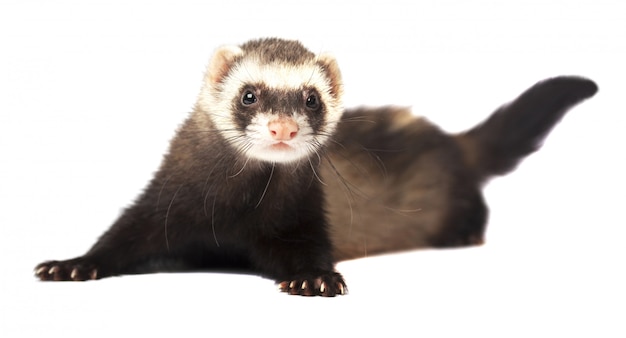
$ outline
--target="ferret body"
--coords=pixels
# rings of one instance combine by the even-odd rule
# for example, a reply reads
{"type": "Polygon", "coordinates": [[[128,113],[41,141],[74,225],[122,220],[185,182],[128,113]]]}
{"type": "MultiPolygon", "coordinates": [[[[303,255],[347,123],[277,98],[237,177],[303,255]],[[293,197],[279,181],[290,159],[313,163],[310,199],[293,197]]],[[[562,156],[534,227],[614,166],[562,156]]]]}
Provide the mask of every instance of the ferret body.
{"type": "Polygon", "coordinates": [[[239,46],[218,48],[210,62],[195,109],[175,136],[160,168],[141,196],[135,201],[85,255],[67,261],[47,261],[36,266],[36,275],[42,280],[85,280],[132,273],[217,269],[248,269],[277,282],[281,290],[290,294],[332,296],[346,293],[346,283],[334,267],[335,261],[416,248],[470,245],[482,243],[487,212],[480,189],[486,178],[512,170],[519,160],[538,148],[542,139],[569,108],[597,92],[596,84],[583,78],[563,77],[540,82],[478,126],[460,135],[447,135],[424,119],[413,117],[406,109],[392,108],[342,110],[342,80],[336,61],[328,55],[314,55],[298,42],[263,38],[239,46]]]}

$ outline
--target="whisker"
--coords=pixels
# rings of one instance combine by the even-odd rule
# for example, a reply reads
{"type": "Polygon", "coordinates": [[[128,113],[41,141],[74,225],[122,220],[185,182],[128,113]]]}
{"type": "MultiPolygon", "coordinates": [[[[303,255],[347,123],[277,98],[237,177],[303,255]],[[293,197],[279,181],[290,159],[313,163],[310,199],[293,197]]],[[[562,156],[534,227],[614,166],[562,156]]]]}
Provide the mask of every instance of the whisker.
{"type": "Polygon", "coordinates": [[[328,155],[329,154],[323,153],[325,159],[328,164],[332,170],[336,177],[345,189],[346,191],[350,192],[350,196],[354,197],[354,191],[358,192],[358,195],[362,197],[367,198],[367,195],[361,191],[357,187],[352,184],[341,174],[332,161],[328,155]]]}
{"type": "Polygon", "coordinates": [[[365,122],[373,124],[377,124],[378,122],[369,118],[361,116],[346,116],[345,114],[342,116],[338,117],[334,119],[329,119],[328,122],[333,123],[350,123],[361,122],[365,122]]]}
{"type": "Polygon", "coordinates": [[[354,222],[354,213],[353,206],[352,202],[354,201],[354,195],[352,190],[349,184],[345,178],[340,173],[333,163],[329,156],[325,153],[323,153],[324,157],[327,161],[330,166],[331,167],[336,179],[340,182],[344,189],[342,189],[343,192],[349,207],[350,213],[350,233],[352,233],[352,229],[354,222]]]}
{"type": "Polygon", "coordinates": [[[292,175],[296,173],[300,167],[302,160],[302,158],[299,158],[297,163],[295,163],[292,167],[291,173],[292,175]]]}
{"type": "Polygon", "coordinates": [[[309,87],[312,82],[313,78],[313,77],[315,74],[315,72],[316,68],[312,68],[311,71],[311,73],[307,81],[306,82],[307,87],[308,85],[309,87]]]}
{"type": "Polygon", "coordinates": [[[264,190],[258,203],[256,204],[255,209],[258,208],[264,198],[265,195],[268,189],[273,176],[274,171],[275,167],[275,163],[272,163],[272,168],[266,185],[264,190]]]}
{"type": "MultiPolygon", "coordinates": [[[[354,200],[354,194],[371,201],[370,197],[356,186],[355,186],[345,179],[334,165],[328,155],[325,155],[327,161],[335,174],[342,183],[346,191],[349,192],[354,200]]],[[[364,147],[359,148],[368,155],[380,170],[384,180],[388,177],[388,172],[384,161],[376,154],[376,150],[372,150],[364,147]]],[[[340,151],[336,151],[332,153],[340,156],[344,159],[362,175],[370,180],[370,174],[354,162],[351,157],[340,151]]],[[[381,203],[377,204],[389,211],[405,217],[411,217],[407,214],[423,211],[421,208],[409,209],[399,209],[390,207],[381,203]]],[[[330,141],[334,143],[339,147],[346,151],[348,151],[342,143],[331,138],[330,141]]],[[[351,200],[349,197],[347,201],[351,204],[351,200]]]]}
{"type": "Polygon", "coordinates": [[[315,177],[322,185],[326,186],[328,185],[324,182],[322,180],[319,175],[318,175],[314,165],[313,164],[310,158],[308,158],[308,163],[309,161],[310,166],[315,177]]]}
{"type": "Polygon", "coordinates": [[[204,198],[203,204],[203,208],[205,216],[208,216],[207,206],[207,202],[209,197],[211,194],[211,187],[208,186],[210,180],[215,178],[213,175],[214,170],[219,166],[217,165],[221,165],[223,161],[223,158],[220,158],[208,174],[204,184],[202,192],[205,197],[204,198]]]}
{"type": "Polygon", "coordinates": [[[385,164],[380,157],[381,156],[376,155],[373,150],[370,150],[366,148],[362,147],[363,150],[374,160],[381,171],[385,180],[388,176],[388,174],[387,169],[385,164]]]}
{"type": "Polygon", "coordinates": [[[218,241],[215,229],[215,207],[217,199],[217,197],[215,197],[215,198],[212,205],[211,220],[211,224],[213,236],[217,247],[220,247],[220,245],[218,241]]]}
{"type": "Polygon", "coordinates": [[[176,197],[179,192],[183,186],[182,184],[181,184],[176,191],[172,197],[172,198],[168,206],[165,217],[164,226],[164,231],[166,246],[169,253],[170,250],[168,235],[168,220],[170,211],[176,197]]]}
{"type": "MultiPolygon", "coordinates": [[[[325,151],[323,154],[332,170],[341,180],[342,184],[351,192],[357,192],[360,197],[370,200],[370,197],[356,186],[352,184],[347,180],[343,176],[335,166],[330,157],[325,151]]],[[[350,164],[360,174],[365,177],[369,180],[370,175],[360,166],[355,163],[351,157],[342,152],[337,151],[332,153],[340,156],[350,164]]],[[[333,140],[337,144],[341,147],[343,147],[342,144],[333,140]]]]}
{"type": "Polygon", "coordinates": [[[322,161],[321,157],[319,153],[323,147],[322,143],[316,138],[313,138],[312,142],[311,144],[307,144],[308,149],[309,147],[310,152],[314,153],[317,157],[318,159],[318,163],[321,163],[322,161]]]}
{"type": "Polygon", "coordinates": [[[219,160],[217,160],[215,164],[208,173],[204,185],[203,184],[202,194],[208,193],[208,189],[209,182],[211,179],[213,175],[213,173],[217,167],[217,166],[221,164],[223,160],[221,157],[219,160]]]}
{"type": "Polygon", "coordinates": [[[210,129],[203,129],[187,130],[183,133],[189,134],[194,133],[207,133],[224,132],[228,132],[239,131],[239,129],[237,128],[214,128],[210,129]]]}
{"type": "MultiPolygon", "coordinates": [[[[248,163],[250,159],[249,157],[246,157],[243,165],[240,170],[233,175],[229,175],[229,178],[233,178],[241,174],[244,170],[248,163]]],[[[236,165],[239,161],[238,161],[234,164],[236,165]]],[[[250,146],[251,148],[251,145],[250,146]]]]}
{"type": "Polygon", "coordinates": [[[158,211],[159,209],[160,202],[161,196],[165,188],[165,187],[169,181],[173,176],[173,174],[170,174],[163,183],[160,189],[157,197],[157,201],[155,207],[155,211],[158,211]]]}
{"type": "Polygon", "coordinates": [[[397,214],[401,216],[409,217],[410,216],[406,214],[412,213],[415,213],[420,212],[424,209],[420,208],[412,209],[397,209],[382,205],[385,209],[397,214]]]}

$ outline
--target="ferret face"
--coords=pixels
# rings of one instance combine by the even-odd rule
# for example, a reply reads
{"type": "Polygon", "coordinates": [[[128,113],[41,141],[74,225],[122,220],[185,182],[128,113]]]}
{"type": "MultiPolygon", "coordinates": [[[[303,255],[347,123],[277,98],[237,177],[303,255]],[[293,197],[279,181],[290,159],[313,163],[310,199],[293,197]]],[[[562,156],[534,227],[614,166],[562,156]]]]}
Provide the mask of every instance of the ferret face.
{"type": "Polygon", "coordinates": [[[316,57],[298,43],[275,39],[254,41],[253,46],[229,47],[220,49],[213,58],[205,79],[205,85],[199,99],[199,107],[209,115],[220,134],[240,153],[250,158],[275,163],[296,162],[315,154],[331,137],[342,114],[340,77],[334,59],[326,57],[316,57]]]}

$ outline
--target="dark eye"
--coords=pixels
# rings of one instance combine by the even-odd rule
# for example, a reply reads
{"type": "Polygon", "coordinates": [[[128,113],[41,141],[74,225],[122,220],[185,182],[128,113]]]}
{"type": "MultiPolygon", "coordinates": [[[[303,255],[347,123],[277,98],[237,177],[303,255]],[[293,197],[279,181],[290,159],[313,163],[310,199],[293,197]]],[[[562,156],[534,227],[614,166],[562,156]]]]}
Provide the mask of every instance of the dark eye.
{"type": "Polygon", "coordinates": [[[310,94],[306,99],[306,107],[310,109],[315,110],[319,108],[320,106],[319,100],[316,94],[310,94]]]}
{"type": "Polygon", "coordinates": [[[242,104],[248,106],[253,104],[257,102],[257,98],[255,94],[251,91],[247,90],[248,91],[245,91],[241,99],[242,104]]]}

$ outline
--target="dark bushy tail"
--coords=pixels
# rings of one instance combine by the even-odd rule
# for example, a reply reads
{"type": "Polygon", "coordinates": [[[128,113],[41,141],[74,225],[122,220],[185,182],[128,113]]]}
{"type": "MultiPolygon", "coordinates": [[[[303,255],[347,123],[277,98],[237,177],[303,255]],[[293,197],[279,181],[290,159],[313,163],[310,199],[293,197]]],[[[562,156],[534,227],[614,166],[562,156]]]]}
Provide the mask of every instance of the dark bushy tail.
{"type": "Polygon", "coordinates": [[[468,131],[457,136],[465,152],[467,161],[474,167],[480,179],[485,179],[495,175],[502,175],[514,169],[519,162],[526,156],[540,148],[543,140],[569,109],[580,102],[594,95],[598,89],[597,85],[591,80],[578,77],[556,77],[539,82],[523,93],[512,102],[500,108],[485,121],[468,131]]]}

